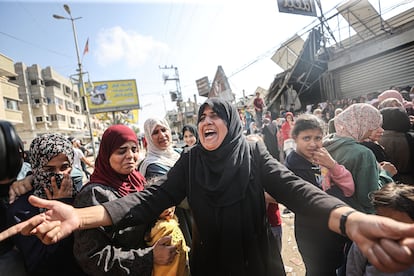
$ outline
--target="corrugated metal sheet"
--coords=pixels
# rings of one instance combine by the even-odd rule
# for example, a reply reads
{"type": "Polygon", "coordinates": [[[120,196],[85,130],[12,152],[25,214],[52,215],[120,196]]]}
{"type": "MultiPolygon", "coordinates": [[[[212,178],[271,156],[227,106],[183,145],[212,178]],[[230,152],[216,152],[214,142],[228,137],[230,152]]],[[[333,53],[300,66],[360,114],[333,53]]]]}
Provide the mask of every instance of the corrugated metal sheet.
{"type": "Polygon", "coordinates": [[[408,46],[364,61],[344,68],[335,73],[340,91],[339,95],[343,98],[352,98],[360,96],[365,96],[369,93],[386,90],[391,86],[410,86],[414,84],[414,43],[408,46]]]}

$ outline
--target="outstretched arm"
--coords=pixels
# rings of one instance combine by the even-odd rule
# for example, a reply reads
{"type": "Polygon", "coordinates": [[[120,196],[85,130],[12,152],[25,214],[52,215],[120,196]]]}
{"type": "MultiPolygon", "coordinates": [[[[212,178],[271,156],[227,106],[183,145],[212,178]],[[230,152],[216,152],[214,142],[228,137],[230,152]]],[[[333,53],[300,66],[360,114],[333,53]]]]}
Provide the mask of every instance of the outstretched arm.
{"type": "MultiPolygon", "coordinates": [[[[414,236],[414,224],[409,224],[401,223],[385,217],[374,215],[369,215],[355,211],[349,215],[344,224],[345,228],[345,232],[348,237],[356,243],[364,255],[368,258],[369,262],[381,271],[390,273],[404,270],[413,265],[414,261],[414,251],[404,244],[405,238],[414,236]]],[[[331,211],[329,219],[329,228],[337,233],[341,234],[340,226],[341,216],[353,208],[347,207],[341,207],[331,211]]]]}
{"type": "Polygon", "coordinates": [[[102,226],[107,226],[112,224],[112,220],[102,205],[76,209],[69,205],[53,200],[46,200],[38,198],[34,196],[30,196],[29,201],[31,204],[37,207],[48,209],[46,212],[33,217],[32,218],[9,228],[0,234],[0,241],[21,232],[24,235],[35,235],[46,244],[53,244],[72,233],[74,231],[78,229],[87,229],[102,226]]]}

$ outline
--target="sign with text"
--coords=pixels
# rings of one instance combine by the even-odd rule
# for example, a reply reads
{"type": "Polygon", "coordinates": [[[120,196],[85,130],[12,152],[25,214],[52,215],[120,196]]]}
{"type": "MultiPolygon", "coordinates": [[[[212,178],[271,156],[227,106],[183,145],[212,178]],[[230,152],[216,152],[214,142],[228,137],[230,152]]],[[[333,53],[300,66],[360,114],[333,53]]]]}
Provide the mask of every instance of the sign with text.
{"type": "Polygon", "coordinates": [[[210,90],[210,84],[207,76],[204,77],[200,79],[196,80],[197,89],[200,96],[202,96],[207,97],[210,90]]]}
{"type": "Polygon", "coordinates": [[[279,12],[297,14],[309,16],[317,16],[314,0],[277,0],[278,4],[279,12]]]}
{"type": "Polygon", "coordinates": [[[139,101],[137,87],[135,78],[128,80],[101,81],[89,83],[85,83],[87,100],[90,112],[92,114],[108,112],[130,110],[139,108],[139,101]]]}

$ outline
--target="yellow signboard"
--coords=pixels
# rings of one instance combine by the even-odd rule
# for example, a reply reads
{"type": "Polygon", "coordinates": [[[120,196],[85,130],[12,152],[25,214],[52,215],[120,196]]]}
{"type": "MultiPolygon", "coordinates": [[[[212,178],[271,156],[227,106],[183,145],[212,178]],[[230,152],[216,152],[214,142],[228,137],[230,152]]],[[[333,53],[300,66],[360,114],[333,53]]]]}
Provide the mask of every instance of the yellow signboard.
{"type": "Polygon", "coordinates": [[[130,110],[139,108],[139,100],[136,82],[135,78],[128,80],[101,81],[90,83],[85,83],[86,91],[86,96],[90,113],[93,114],[107,112],[130,110]]]}

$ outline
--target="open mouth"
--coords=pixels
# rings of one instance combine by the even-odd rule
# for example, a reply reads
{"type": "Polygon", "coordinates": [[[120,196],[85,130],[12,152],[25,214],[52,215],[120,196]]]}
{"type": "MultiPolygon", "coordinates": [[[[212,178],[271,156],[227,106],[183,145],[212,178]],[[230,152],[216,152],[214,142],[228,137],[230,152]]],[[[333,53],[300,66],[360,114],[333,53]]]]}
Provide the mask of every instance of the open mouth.
{"type": "Polygon", "coordinates": [[[207,130],[204,132],[204,136],[207,138],[212,136],[217,133],[213,130],[207,130]]]}

